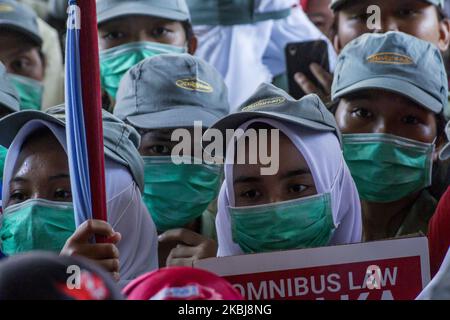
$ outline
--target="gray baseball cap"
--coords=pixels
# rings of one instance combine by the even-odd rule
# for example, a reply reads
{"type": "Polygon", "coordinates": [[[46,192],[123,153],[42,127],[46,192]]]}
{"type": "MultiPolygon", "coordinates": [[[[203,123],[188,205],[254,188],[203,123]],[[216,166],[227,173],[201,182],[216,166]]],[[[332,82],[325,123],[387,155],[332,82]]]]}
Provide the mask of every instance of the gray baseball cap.
{"type": "Polygon", "coordinates": [[[39,31],[37,20],[37,15],[32,9],[25,5],[13,0],[0,0],[0,29],[9,29],[26,35],[34,42],[39,46],[41,46],[43,41],[39,31]]]}
{"type": "MultiPolygon", "coordinates": [[[[256,118],[268,118],[290,123],[319,131],[334,133],[342,144],[341,134],[333,115],[326,107],[318,96],[313,94],[306,96],[299,100],[293,98],[283,90],[271,84],[263,83],[259,87],[252,97],[251,97],[235,112],[223,118],[208,129],[219,129],[225,138],[227,129],[237,129],[244,123],[256,118]]],[[[203,141],[203,146],[206,147],[210,142],[203,141]]],[[[204,135],[209,135],[207,130],[204,135]]]]}
{"type": "MultiPolygon", "coordinates": [[[[137,184],[142,191],[144,187],[144,164],[138,150],[140,143],[140,136],[136,130],[115,117],[106,111],[102,111],[104,138],[104,147],[105,156],[127,167],[130,171],[137,184]]],[[[8,148],[11,144],[19,131],[25,124],[32,120],[43,120],[64,127],[66,119],[65,114],[65,106],[61,105],[45,110],[47,111],[25,110],[9,115],[0,120],[0,144],[8,148]]]]}
{"type": "Polygon", "coordinates": [[[365,34],[349,43],[344,49],[338,58],[332,89],[332,96],[333,100],[358,91],[372,89],[381,89],[402,95],[414,101],[425,108],[437,114],[448,108],[448,82],[444,63],[438,48],[432,44],[401,32],[388,32],[383,34],[365,34]]]}
{"type": "Polygon", "coordinates": [[[216,69],[201,59],[187,54],[165,54],[146,59],[128,71],[121,81],[114,110],[114,115],[136,127],[144,129],[155,129],[193,127],[195,121],[202,121],[203,127],[208,127],[229,113],[228,92],[226,86],[221,76],[216,69]]]}
{"type": "Polygon", "coordinates": [[[97,0],[97,19],[99,24],[103,23],[116,18],[132,15],[149,16],[163,18],[178,21],[190,21],[190,13],[185,0],[97,0]]]}
{"type": "Polygon", "coordinates": [[[4,107],[8,109],[12,112],[20,111],[20,101],[17,93],[15,89],[12,84],[10,79],[3,64],[0,61],[0,106],[4,107]]]}
{"type": "MultiPolygon", "coordinates": [[[[332,0],[331,7],[331,9],[335,10],[339,10],[342,5],[353,2],[354,3],[358,3],[361,1],[359,0],[332,0]]],[[[427,2],[433,5],[437,6],[441,9],[443,9],[445,0],[423,0],[421,1],[427,2]]]]}

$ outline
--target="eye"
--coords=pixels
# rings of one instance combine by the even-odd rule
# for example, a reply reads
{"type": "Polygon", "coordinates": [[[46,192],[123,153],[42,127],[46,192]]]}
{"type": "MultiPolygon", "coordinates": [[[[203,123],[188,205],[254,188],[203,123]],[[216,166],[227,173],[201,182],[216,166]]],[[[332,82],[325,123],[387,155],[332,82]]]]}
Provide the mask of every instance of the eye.
{"type": "Polygon", "coordinates": [[[11,66],[15,72],[20,72],[26,69],[30,66],[31,62],[29,59],[21,57],[23,58],[14,59],[11,63],[11,66]]]}
{"type": "Polygon", "coordinates": [[[373,113],[368,110],[364,108],[355,108],[352,112],[352,114],[358,116],[356,117],[365,118],[363,119],[369,118],[373,116],[373,113]]]}
{"type": "Polygon", "coordinates": [[[412,115],[409,115],[402,118],[402,122],[409,125],[416,125],[420,123],[420,120],[416,117],[412,115]]]}
{"type": "Polygon", "coordinates": [[[67,201],[71,201],[72,197],[71,191],[61,188],[56,190],[55,189],[54,197],[55,199],[67,201]]]}
{"type": "Polygon", "coordinates": [[[300,184],[296,184],[289,186],[289,189],[288,189],[290,193],[301,193],[308,189],[308,187],[304,185],[300,184]]]}
{"type": "Polygon", "coordinates": [[[14,203],[19,203],[24,201],[27,200],[27,195],[23,192],[20,190],[14,190],[10,195],[10,201],[14,203]]]}
{"type": "Polygon", "coordinates": [[[159,155],[168,155],[171,153],[171,149],[167,146],[163,145],[154,145],[149,148],[149,149],[151,153],[159,155]]]}
{"type": "Polygon", "coordinates": [[[125,37],[125,34],[122,32],[117,31],[113,31],[108,33],[103,36],[103,39],[113,41],[113,40],[117,40],[125,37]]]}
{"type": "Polygon", "coordinates": [[[246,198],[252,200],[254,200],[260,197],[261,197],[261,193],[257,190],[256,189],[252,189],[241,193],[240,197],[246,198]]]}
{"type": "Polygon", "coordinates": [[[398,16],[402,17],[406,17],[413,16],[419,13],[418,12],[418,11],[408,8],[402,8],[404,9],[400,9],[397,13],[398,16]]]}
{"type": "Polygon", "coordinates": [[[164,27],[157,27],[152,30],[152,36],[157,37],[161,37],[165,36],[171,32],[172,31],[164,27]]]}

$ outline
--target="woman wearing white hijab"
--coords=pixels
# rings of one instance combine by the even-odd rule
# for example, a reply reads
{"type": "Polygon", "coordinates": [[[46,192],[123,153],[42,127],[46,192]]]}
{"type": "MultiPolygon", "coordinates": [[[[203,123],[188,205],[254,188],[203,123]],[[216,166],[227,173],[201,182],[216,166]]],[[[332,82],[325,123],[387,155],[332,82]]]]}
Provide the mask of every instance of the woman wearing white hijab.
{"type": "MultiPolygon", "coordinates": [[[[107,202],[108,222],[114,232],[120,233],[119,240],[116,245],[119,252],[120,270],[120,284],[125,285],[131,280],[142,274],[157,268],[157,236],[154,224],[141,198],[140,189],[143,185],[143,166],[136,148],[139,144],[139,136],[133,129],[111,115],[104,113],[106,190],[107,202]]],[[[66,135],[63,121],[59,120],[63,116],[64,108],[59,107],[48,110],[53,116],[38,111],[27,111],[5,118],[1,123],[4,135],[0,138],[0,142],[9,147],[5,163],[3,192],[4,200],[4,213],[0,218],[1,223],[0,230],[1,246],[10,248],[12,254],[34,248],[39,238],[39,229],[32,229],[35,234],[28,234],[21,231],[18,222],[25,222],[13,218],[11,223],[6,217],[12,207],[10,217],[14,216],[16,211],[28,201],[36,201],[45,207],[48,203],[55,202],[43,196],[43,192],[38,192],[28,199],[18,199],[9,185],[15,183],[15,171],[27,161],[20,155],[29,140],[33,142],[37,132],[50,132],[67,153],[66,135]],[[29,239],[33,239],[34,243],[23,243],[29,239]]],[[[75,254],[71,238],[67,239],[70,234],[59,225],[59,229],[48,229],[44,231],[55,230],[61,230],[60,235],[54,234],[52,240],[47,242],[49,248],[35,248],[38,249],[58,250],[62,244],[56,245],[60,236],[67,241],[62,254],[75,254]]],[[[61,207],[74,208],[69,204],[62,202],[61,207]]],[[[74,235],[81,229],[83,225],[77,229],[74,235]]]]}
{"type": "MultiPolygon", "coordinates": [[[[309,171],[315,188],[314,192],[304,193],[298,192],[298,196],[292,196],[284,201],[265,201],[261,201],[254,206],[240,205],[236,196],[242,192],[235,189],[241,179],[235,175],[237,166],[233,165],[235,142],[228,145],[225,166],[225,179],[219,197],[216,225],[219,243],[218,256],[227,256],[261,252],[353,243],[361,241],[361,210],[357,190],[342,156],[340,145],[340,135],[333,118],[318,97],[311,95],[297,101],[271,85],[263,84],[255,95],[246,102],[239,112],[225,118],[212,127],[220,130],[236,128],[244,130],[255,127],[269,127],[279,129],[280,135],[284,135],[295,148],[291,148],[289,154],[283,153],[287,149],[283,147],[283,139],[280,139],[279,172],[284,171],[283,166],[288,166],[291,158],[303,157],[307,167],[301,171],[309,171]]],[[[270,193],[285,182],[280,181],[267,187],[266,193],[270,193]]],[[[256,180],[249,172],[247,180],[256,180]]],[[[247,167],[248,172],[254,171],[247,167]]],[[[303,160],[295,160],[299,163],[303,160]]]]}

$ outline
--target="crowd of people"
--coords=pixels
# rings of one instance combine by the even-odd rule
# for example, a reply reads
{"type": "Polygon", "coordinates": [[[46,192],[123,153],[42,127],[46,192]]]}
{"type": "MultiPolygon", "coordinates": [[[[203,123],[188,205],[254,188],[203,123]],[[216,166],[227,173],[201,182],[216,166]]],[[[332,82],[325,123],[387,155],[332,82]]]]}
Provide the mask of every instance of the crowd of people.
{"type": "MultiPolygon", "coordinates": [[[[219,277],[191,267],[201,259],[356,243],[416,236],[428,236],[432,276],[449,277],[450,259],[444,260],[450,245],[450,155],[449,55],[450,37],[450,4],[443,0],[258,0],[254,1],[190,0],[96,0],[102,97],[107,208],[108,221],[88,220],[79,226],[75,224],[69,168],[64,97],[64,61],[67,0],[0,0],[0,240],[0,299],[42,298],[55,299],[240,299],[239,293],[219,277]],[[309,67],[315,80],[300,72],[287,80],[285,49],[289,43],[323,39],[328,46],[329,71],[314,62],[309,67]],[[245,133],[226,140],[221,163],[205,161],[205,136],[216,130],[226,137],[228,129],[245,133]],[[255,146],[276,151],[270,156],[280,160],[275,174],[263,174],[268,164],[245,142],[247,132],[256,132],[255,146]],[[71,265],[81,265],[87,285],[74,293],[66,288],[67,268],[71,265]],[[292,79],[307,95],[297,101],[288,92],[286,82],[292,79]],[[187,132],[193,138],[180,155],[176,135],[187,132]],[[381,9],[376,29],[368,24],[370,5],[381,9]],[[106,236],[107,243],[93,243],[93,236],[106,236]],[[190,295],[175,289],[185,285],[190,295]],[[239,156],[257,161],[236,161],[239,156]]],[[[449,285],[427,298],[448,297],[449,285]]]]}

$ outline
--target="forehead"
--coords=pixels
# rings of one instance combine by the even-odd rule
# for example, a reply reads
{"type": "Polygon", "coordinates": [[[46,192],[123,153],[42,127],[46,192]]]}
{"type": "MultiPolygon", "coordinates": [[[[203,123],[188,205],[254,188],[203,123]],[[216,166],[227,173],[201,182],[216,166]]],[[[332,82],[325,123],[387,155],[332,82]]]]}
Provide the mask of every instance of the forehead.
{"type": "Polygon", "coordinates": [[[313,0],[308,2],[308,11],[326,11],[331,10],[329,7],[331,3],[331,0],[313,0]]]}
{"type": "Polygon", "coordinates": [[[13,171],[13,176],[21,172],[26,173],[29,171],[36,171],[44,169],[47,171],[52,171],[53,169],[68,168],[68,160],[64,149],[55,136],[50,131],[44,130],[40,130],[30,135],[23,143],[19,152],[13,171]]]}
{"type": "Polygon", "coordinates": [[[268,131],[267,139],[261,139],[261,136],[258,132],[257,137],[258,141],[251,141],[251,139],[245,139],[245,144],[243,138],[239,141],[243,144],[239,146],[235,141],[236,146],[235,163],[241,163],[245,161],[244,165],[238,164],[234,165],[238,171],[249,171],[246,173],[254,173],[259,176],[260,168],[267,166],[261,162],[268,162],[260,157],[270,157],[272,161],[278,161],[280,165],[280,172],[299,168],[310,169],[304,157],[294,144],[283,132],[279,131],[278,139],[272,139],[272,135],[270,131],[268,131]],[[250,152],[252,153],[251,156],[255,156],[258,164],[249,164],[250,152]],[[261,150],[260,147],[266,147],[265,150],[261,150]],[[242,146],[244,146],[245,150],[243,152],[242,146]],[[267,144],[261,143],[265,141],[267,144]]]}

